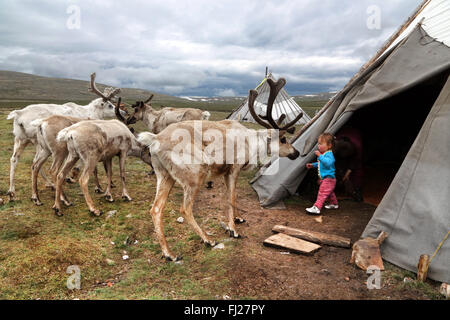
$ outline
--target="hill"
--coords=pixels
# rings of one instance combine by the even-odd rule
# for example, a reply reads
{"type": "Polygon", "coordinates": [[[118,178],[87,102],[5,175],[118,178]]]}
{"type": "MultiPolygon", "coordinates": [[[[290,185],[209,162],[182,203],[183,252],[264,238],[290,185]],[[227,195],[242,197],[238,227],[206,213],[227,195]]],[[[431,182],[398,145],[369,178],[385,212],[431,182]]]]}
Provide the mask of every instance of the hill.
{"type": "MultiPolygon", "coordinates": [[[[89,81],[59,78],[52,78],[23,73],[8,71],[0,71],[0,100],[18,101],[22,100],[31,101],[89,101],[95,98],[96,95],[88,91],[89,85],[89,81]]],[[[182,101],[181,98],[165,95],[141,89],[122,88],[121,95],[128,100],[137,100],[147,98],[151,94],[155,94],[155,99],[169,101],[169,100],[178,101],[182,101]]],[[[97,86],[101,91],[107,86],[97,82],[97,86]]]]}
{"type": "MultiPolygon", "coordinates": [[[[82,104],[86,104],[98,96],[88,91],[89,85],[89,81],[60,78],[55,78],[40,76],[24,73],[0,70],[0,108],[20,108],[32,103],[46,102],[63,103],[71,101],[82,104]]],[[[153,92],[148,90],[128,88],[121,88],[121,96],[125,102],[131,103],[148,98],[152,94],[156,95],[153,99],[153,105],[157,107],[161,106],[180,107],[193,107],[211,111],[230,112],[241,104],[247,97],[177,97],[153,92]]],[[[321,94],[293,97],[305,110],[308,114],[313,115],[318,108],[322,107],[329,98],[330,93],[321,93],[321,94]]],[[[108,86],[97,82],[97,87],[101,90],[108,86]]]]}

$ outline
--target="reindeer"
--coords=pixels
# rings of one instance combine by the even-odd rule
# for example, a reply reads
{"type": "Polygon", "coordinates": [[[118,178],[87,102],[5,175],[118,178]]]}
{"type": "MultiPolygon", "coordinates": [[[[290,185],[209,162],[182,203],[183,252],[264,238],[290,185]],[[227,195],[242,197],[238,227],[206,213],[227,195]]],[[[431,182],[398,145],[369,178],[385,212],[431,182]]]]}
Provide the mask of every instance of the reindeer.
{"type": "MultiPolygon", "coordinates": [[[[107,95],[100,92],[95,85],[95,81],[96,73],[91,74],[90,90],[101,97],[94,100],[86,106],[82,106],[71,102],[62,105],[54,104],[36,104],[30,105],[20,110],[14,110],[8,115],[7,119],[13,119],[14,149],[13,154],[10,160],[10,185],[8,193],[10,200],[14,200],[16,195],[15,186],[15,172],[18,161],[26,146],[31,143],[36,144],[37,127],[31,124],[33,120],[46,118],[52,115],[63,115],[87,119],[98,119],[111,118],[115,116],[114,105],[110,102],[120,91],[120,89],[106,89],[107,95]]],[[[124,111],[120,111],[123,116],[127,116],[124,111]]],[[[46,181],[50,183],[47,178],[43,176],[46,181]]]]}
{"type": "Polygon", "coordinates": [[[117,120],[85,120],[74,124],[58,132],[56,142],[66,144],[68,154],[64,164],[57,175],[55,201],[53,208],[57,216],[62,216],[61,199],[64,199],[62,186],[66,176],[80,158],[84,164],[80,177],[79,182],[87,204],[89,208],[90,213],[96,216],[100,216],[103,212],[95,208],[93,201],[89,194],[88,185],[90,175],[94,172],[96,165],[99,161],[105,161],[108,180],[108,185],[105,195],[109,201],[113,201],[111,193],[112,158],[117,155],[119,156],[120,173],[122,184],[122,198],[127,201],[133,200],[129,195],[125,185],[125,161],[127,156],[131,156],[140,157],[146,164],[151,164],[151,160],[150,155],[146,146],[140,143],[125,124],[117,120]]]}
{"type": "Polygon", "coordinates": [[[130,119],[129,117],[129,125],[141,120],[142,120],[150,131],[155,134],[160,132],[171,124],[189,120],[209,120],[210,114],[208,111],[203,111],[199,109],[191,108],[178,108],[164,107],[160,110],[156,110],[152,108],[151,101],[155,95],[151,95],[150,98],[145,101],[136,102],[134,113],[130,119]]]}
{"type": "MultiPolygon", "coordinates": [[[[64,141],[57,141],[57,135],[61,130],[86,119],[58,115],[54,115],[44,119],[33,120],[32,124],[38,128],[37,133],[36,155],[32,165],[32,193],[31,200],[38,206],[43,205],[39,198],[37,186],[37,180],[38,174],[43,165],[51,154],[53,160],[50,171],[52,177],[51,181],[56,184],[56,178],[58,173],[68,154],[67,145],[64,141]]],[[[95,180],[95,193],[102,193],[98,178],[97,167],[93,172],[95,180]]],[[[119,97],[115,110],[116,116],[120,116],[121,119],[125,119],[120,114],[120,110],[123,110],[124,104],[121,104],[121,98],[119,97]]],[[[111,194],[112,180],[104,195],[106,200],[112,202],[114,201],[111,194]]],[[[61,199],[67,207],[72,205],[72,204],[63,193],[61,199]]],[[[107,162],[103,161],[105,172],[107,172],[107,162]]],[[[67,177],[65,181],[69,182],[67,177]]]]}
{"type": "MultiPolygon", "coordinates": [[[[39,119],[32,122],[38,129],[36,139],[36,154],[32,166],[32,193],[31,200],[38,206],[42,205],[38,194],[37,181],[38,175],[43,165],[51,155],[53,159],[50,169],[51,181],[56,186],[56,177],[68,154],[67,145],[65,141],[57,141],[57,134],[61,130],[86,119],[58,115],[54,115],[44,119],[39,119]]],[[[96,183],[95,192],[98,193],[102,192],[97,175],[97,171],[96,167],[94,171],[95,185],[96,183]]],[[[71,203],[63,193],[61,199],[66,206],[71,206],[71,203]]],[[[111,201],[110,193],[106,192],[104,197],[109,201],[111,201]]],[[[107,167],[104,162],[105,172],[107,167]]]]}
{"type": "Polygon", "coordinates": [[[278,142],[279,156],[294,160],[299,156],[299,152],[289,144],[284,136],[286,132],[293,132],[291,127],[302,117],[301,113],[294,120],[283,127],[278,127],[284,119],[284,114],[276,123],[272,117],[272,110],[274,101],[278,93],[285,84],[285,80],[281,78],[275,84],[270,78],[268,82],[271,87],[266,117],[259,117],[254,110],[254,102],[258,93],[252,89],[249,94],[249,107],[254,118],[268,130],[254,130],[248,129],[236,121],[226,120],[216,122],[206,121],[188,121],[172,124],[157,135],[147,132],[142,133],[138,136],[138,140],[148,146],[152,157],[152,162],[157,178],[157,190],[151,213],[156,233],[166,260],[175,262],[181,258],[171,253],[164,236],[162,215],[167,198],[176,181],[183,187],[184,197],[180,212],[206,245],[214,246],[215,242],[210,240],[205,233],[196,222],[192,211],[194,200],[201,186],[208,175],[224,177],[227,192],[228,204],[228,223],[227,230],[232,238],[240,237],[235,228],[235,223],[241,223],[246,220],[235,216],[236,200],[236,183],[240,171],[251,168],[251,155],[262,149],[266,153],[273,150],[273,144],[278,142]],[[237,137],[255,137],[251,144],[248,139],[241,145],[234,143],[228,145],[228,136],[233,139],[237,137]],[[185,151],[186,159],[196,159],[197,161],[183,161],[173,153],[178,147],[185,151]],[[180,132],[188,132],[189,139],[184,138],[180,141],[180,132]],[[235,150],[231,161],[226,161],[227,153],[235,150]],[[224,140],[226,140],[227,148],[225,148],[224,140]]]}

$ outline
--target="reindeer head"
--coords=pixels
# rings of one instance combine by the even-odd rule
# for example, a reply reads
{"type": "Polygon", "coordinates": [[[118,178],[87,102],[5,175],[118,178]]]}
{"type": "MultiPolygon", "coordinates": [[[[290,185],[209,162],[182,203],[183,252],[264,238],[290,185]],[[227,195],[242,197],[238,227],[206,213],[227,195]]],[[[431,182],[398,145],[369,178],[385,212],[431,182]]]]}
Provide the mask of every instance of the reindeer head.
{"type": "Polygon", "coordinates": [[[133,134],[135,133],[134,128],[128,126],[131,124],[136,123],[129,120],[133,117],[132,116],[128,116],[128,112],[126,112],[126,115],[129,117],[125,118],[123,115],[123,111],[122,106],[124,106],[121,102],[121,97],[119,97],[117,102],[115,106],[114,107],[115,115],[119,121],[123,122],[133,134]]]}
{"type": "MultiPolygon", "coordinates": [[[[115,117],[115,107],[112,102],[115,96],[120,92],[120,88],[106,88],[103,93],[98,90],[95,84],[96,73],[91,74],[90,86],[89,90],[101,97],[93,101],[90,105],[94,110],[93,110],[99,119],[107,118],[111,118],[115,117]]],[[[127,116],[127,112],[123,110],[119,110],[122,116],[127,116]]]]}
{"type": "Polygon", "coordinates": [[[270,129],[274,129],[279,131],[279,157],[287,157],[292,160],[296,159],[300,154],[287,140],[285,136],[286,132],[293,134],[295,130],[294,124],[304,115],[301,113],[293,120],[282,127],[281,124],[287,116],[283,113],[277,121],[274,121],[272,114],[274,102],[279,92],[287,82],[284,78],[280,78],[276,83],[271,79],[266,79],[270,87],[270,92],[267,104],[267,109],[266,116],[262,116],[257,114],[254,108],[254,103],[258,94],[256,90],[250,90],[248,101],[249,110],[255,121],[264,127],[270,129]]]}
{"type": "MultiPolygon", "coordinates": [[[[135,123],[131,121],[133,116],[134,115],[132,115],[127,118],[125,118],[121,115],[120,110],[121,102],[121,98],[119,97],[118,101],[115,107],[116,117],[122,122],[126,125],[133,135],[137,136],[137,134],[134,129],[128,125],[135,123]]],[[[143,161],[151,166],[152,166],[151,160],[151,156],[149,151],[149,147],[147,145],[143,144],[137,140],[134,142],[137,143],[138,147],[140,150],[139,156],[143,161]]],[[[145,103],[141,101],[136,104],[142,104],[145,103]]]]}
{"type": "Polygon", "coordinates": [[[137,122],[138,121],[143,120],[146,107],[150,107],[151,109],[151,100],[153,99],[154,95],[152,94],[147,100],[143,101],[138,101],[133,105],[131,106],[134,108],[134,112],[132,116],[128,118],[128,124],[133,124],[137,122]]]}

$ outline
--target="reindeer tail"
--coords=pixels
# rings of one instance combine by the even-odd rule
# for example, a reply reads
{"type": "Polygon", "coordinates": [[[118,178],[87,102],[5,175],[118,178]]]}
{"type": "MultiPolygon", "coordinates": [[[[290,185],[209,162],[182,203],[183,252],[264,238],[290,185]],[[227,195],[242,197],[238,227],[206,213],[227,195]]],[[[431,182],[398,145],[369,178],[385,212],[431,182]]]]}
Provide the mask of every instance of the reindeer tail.
{"type": "Polygon", "coordinates": [[[57,141],[59,142],[66,141],[70,138],[70,134],[69,132],[70,126],[59,131],[58,135],[57,136],[57,141]]]}
{"type": "Polygon", "coordinates": [[[203,113],[202,111],[202,120],[209,120],[209,119],[211,115],[208,111],[204,111],[203,113]]]}
{"type": "Polygon", "coordinates": [[[13,110],[15,111],[10,112],[8,116],[7,115],[7,120],[15,119],[19,114],[18,115],[19,110],[13,110]]]}
{"type": "Polygon", "coordinates": [[[147,146],[150,146],[154,141],[157,135],[149,132],[143,132],[139,134],[138,135],[137,140],[141,143],[147,146]]]}
{"type": "Polygon", "coordinates": [[[39,127],[45,119],[37,119],[32,121],[31,120],[30,125],[35,127],[39,127]]]}

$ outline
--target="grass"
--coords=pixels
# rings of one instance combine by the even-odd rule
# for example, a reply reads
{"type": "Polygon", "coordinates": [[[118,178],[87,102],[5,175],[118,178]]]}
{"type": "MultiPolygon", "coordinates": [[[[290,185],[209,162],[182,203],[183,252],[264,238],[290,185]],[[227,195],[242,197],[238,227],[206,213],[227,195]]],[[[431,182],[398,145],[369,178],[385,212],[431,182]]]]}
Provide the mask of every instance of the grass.
{"type": "MultiPolygon", "coordinates": [[[[213,250],[204,246],[199,238],[186,223],[180,224],[176,222],[183,193],[179,186],[174,187],[167,204],[164,219],[167,241],[174,252],[184,257],[182,264],[167,263],[161,258],[162,252],[155,234],[149,211],[156,189],[156,178],[145,173],[150,169],[138,159],[131,158],[127,159],[127,186],[133,202],[123,203],[120,198],[120,187],[113,189],[115,203],[109,203],[94,194],[94,202],[106,213],[112,210],[118,210],[112,218],[106,219],[106,214],[98,218],[90,216],[78,184],[66,186],[67,195],[74,203],[74,207],[66,208],[64,217],[58,218],[52,213],[53,194],[39,179],[39,189],[43,206],[37,207],[30,200],[30,169],[34,154],[34,147],[28,146],[19,161],[16,173],[17,201],[0,206],[0,299],[216,299],[228,294],[230,284],[226,274],[233,247],[239,243],[235,240],[227,242],[224,250],[213,250]],[[69,275],[66,268],[75,264],[81,269],[81,290],[69,290],[66,285],[69,275]],[[129,256],[128,261],[122,258],[125,254],[129,256]]],[[[0,187],[0,195],[5,201],[9,178],[9,161],[13,148],[12,123],[5,118],[12,109],[28,104],[23,102],[0,103],[0,178],[3,182],[0,187]]],[[[215,234],[213,238],[217,241],[225,240],[216,235],[223,235],[217,216],[223,209],[206,208],[195,213],[197,221],[206,230],[215,234]]],[[[248,182],[254,172],[241,174],[239,185],[249,189],[248,182]]],[[[212,111],[212,120],[224,119],[228,113],[212,111]]],[[[114,162],[114,181],[119,185],[117,158],[114,162]]],[[[105,184],[104,170],[100,169],[101,184],[105,184]]],[[[135,129],[144,130],[140,123],[135,129]]],[[[43,168],[48,169],[50,161],[43,168]]],[[[94,187],[90,184],[91,193],[94,187]]]]}
{"type": "Polygon", "coordinates": [[[410,294],[415,295],[418,299],[421,296],[434,300],[445,300],[445,297],[439,293],[438,288],[438,284],[433,281],[424,281],[426,282],[417,281],[417,277],[415,273],[400,268],[385,261],[385,270],[382,275],[383,282],[392,286],[394,290],[401,291],[406,291],[410,294]],[[405,278],[411,280],[405,282],[405,278]]]}
{"type": "MultiPolygon", "coordinates": [[[[146,174],[149,168],[139,160],[130,157],[127,161],[127,187],[134,201],[127,203],[120,201],[120,188],[113,189],[115,203],[109,203],[94,195],[94,202],[105,212],[118,210],[112,218],[90,216],[78,184],[66,186],[67,194],[75,205],[65,210],[65,216],[59,218],[54,215],[51,209],[53,193],[40,182],[39,187],[44,205],[37,208],[30,200],[30,168],[34,154],[34,147],[27,147],[17,167],[16,188],[19,200],[0,206],[0,299],[219,299],[229,294],[231,285],[227,273],[232,267],[230,263],[234,248],[240,245],[238,240],[226,241],[224,250],[214,250],[203,245],[199,238],[186,223],[180,224],[176,222],[183,195],[182,189],[176,185],[171,193],[165,210],[164,223],[167,240],[172,250],[185,258],[181,264],[167,263],[163,260],[160,245],[153,231],[153,225],[149,212],[156,189],[156,178],[146,174]],[[75,264],[81,269],[81,289],[72,291],[66,287],[68,277],[67,268],[75,264]],[[130,257],[126,260],[122,259],[125,254],[130,257]]],[[[3,182],[0,186],[0,195],[5,199],[9,178],[9,160],[13,146],[12,123],[5,119],[10,110],[29,103],[23,102],[0,102],[0,178],[3,182]]],[[[388,283],[396,290],[411,291],[428,298],[435,299],[443,298],[430,283],[402,282],[405,277],[415,278],[414,274],[386,263],[386,270],[383,274],[383,282],[388,283]]],[[[205,231],[212,232],[214,240],[221,242],[226,239],[220,226],[218,214],[223,214],[223,209],[221,204],[219,208],[210,207],[196,209],[196,220],[205,231]]],[[[254,193],[247,183],[255,175],[254,171],[242,171],[238,181],[238,187],[241,194],[254,193]]],[[[212,120],[223,120],[229,112],[212,111],[212,120]]],[[[118,162],[114,160],[114,181],[119,185],[118,162]]],[[[303,202],[301,198],[293,197],[287,200],[288,204],[303,202]]],[[[100,169],[101,184],[105,184],[104,169],[100,169]]],[[[238,299],[257,299],[258,297],[243,296],[238,299]]],[[[139,131],[145,130],[141,123],[135,127],[139,131]]],[[[257,128],[256,124],[244,124],[251,128],[257,128]]]]}

